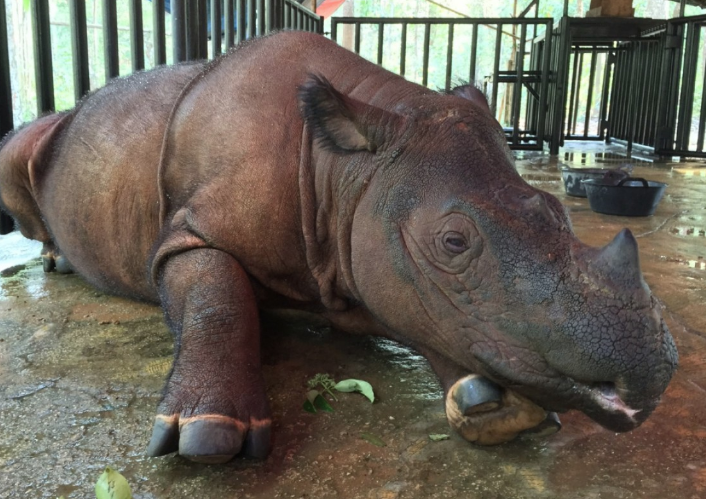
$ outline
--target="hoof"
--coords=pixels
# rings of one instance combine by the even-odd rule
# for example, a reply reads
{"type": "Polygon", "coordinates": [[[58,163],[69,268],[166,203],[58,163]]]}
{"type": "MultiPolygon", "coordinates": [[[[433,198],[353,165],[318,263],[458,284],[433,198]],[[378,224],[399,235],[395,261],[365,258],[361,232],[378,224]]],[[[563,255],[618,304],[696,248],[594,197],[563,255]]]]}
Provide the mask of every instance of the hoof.
{"type": "Polygon", "coordinates": [[[55,258],[56,272],[63,274],[69,274],[74,272],[67,258],[62,255],[60,255],[55,258]]]}
{"type": "Polygon", "coordinates": [[[535,428],[547,419],[546,411],[526,398],[510,390],[504,389],[481,376],[471,375],[458,380],[448,392],[446,398],[446,412],[449,425],[466,440],[481,445],[494,445],[510,441],[526,430],[535,428]]]}
{"type": "Polygon", "coordinates": [[[219,415],[206,415],[181,418],[177,415],[170,416],[158,415],[155,420],[152,437],[146,452],[150,456],[158,456],[178,451],[181,456],[196,462],[210,464],[219,464],[229,461],[238,454],[261,459],[268,456],[270,449],[270,420],[243,422],[237,419],[219,415]]]}
{"type": "Polygon", "coordinates": [[[549,412],[545,420],[535,427],[523,431],[520,435],[524,438],[529,438],[533,439],[538,438],[544,438],[552,435],[558,432],[563,427],[556,412],[549,412]]]}
{"type": "Polygon", "coordinates": [[[460,411],[465,416],[471,416],[472,414],[491,411],[499,408],[502,402],[502,389],[496,384],[486,378],[476,374],[467,376],[456,383],[452,388],[452,396],[460,411]]]}
{"type": "Polygon", "coordinates": [[[52,255],[42,255],[41,258],[42,260],[43,270],[45,273],[49,273],[53,271],[55,268],[55,261],[52,255]]]}

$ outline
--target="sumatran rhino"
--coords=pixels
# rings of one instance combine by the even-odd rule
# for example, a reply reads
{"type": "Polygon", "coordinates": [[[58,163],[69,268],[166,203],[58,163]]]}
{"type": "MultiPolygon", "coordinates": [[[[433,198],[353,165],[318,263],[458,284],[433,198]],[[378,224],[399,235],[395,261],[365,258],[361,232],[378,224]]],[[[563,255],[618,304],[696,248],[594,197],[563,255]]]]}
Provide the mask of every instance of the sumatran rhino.
{"type": "Polygon", "coordinates": [[[503,133],[479,91],[466,86],[444,95],[409,82],[314,34],[284,32],[245,44],[215,61],[159,68],[114,81],[81,101],[74,110],[44,117],[6,137],[0,151],[0,199],[25,236],[44,242],[45,268],[73,269],[101,290],[160,304],[175,338],[175,361],[155,420],[149,455],[177,452],[193,460],[218,463],[237,455],[266,456],[269,451],[271,419],[261,371],[258,308],[296,308],[320,314],[341,330],[379,335],[410,345],[426,356],[442,382],[450,424],[469,440],[484,444],[507,441],[521,432],[557,428],[555,412],[578,409],[612,431],[627,431],[640,425],[655,408],[676,367],[677,353],[658,304],[641,276],[636,238],[626,229],[604,248],[587,247],[575,237],[566,211],[556,198],[525,183],[516,170],[503,133]]]}

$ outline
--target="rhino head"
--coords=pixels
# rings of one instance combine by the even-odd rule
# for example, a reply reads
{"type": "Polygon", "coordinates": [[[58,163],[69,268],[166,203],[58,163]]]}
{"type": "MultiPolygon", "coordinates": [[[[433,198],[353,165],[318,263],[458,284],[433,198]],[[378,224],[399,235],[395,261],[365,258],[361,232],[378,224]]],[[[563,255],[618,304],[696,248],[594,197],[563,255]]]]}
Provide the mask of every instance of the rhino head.
{"type": "Polygon", "coordinates": [[[350,266],[352,293],[391,335],[416,347],[445,364],[467,372],[478,373],[546,411],[580,410],[611,431],[626,431],[638,427],[656,407],[677,366],[677,349],[661,314],[661,308],[642,277],[636,238],[625,228],[604,248],[589,247],[576,238],[565,207],[554,197],[527,184],[517,172],[502,130],[478,92],[465,86],[450,96],[421,92],[390,105],[380,96],[371,104],[337,92],[328,82],[314,78],[300,90],[306,119],[319,139],[319,147],[338,150],[357,171],[367,171],[351,225],[350,266]]]}

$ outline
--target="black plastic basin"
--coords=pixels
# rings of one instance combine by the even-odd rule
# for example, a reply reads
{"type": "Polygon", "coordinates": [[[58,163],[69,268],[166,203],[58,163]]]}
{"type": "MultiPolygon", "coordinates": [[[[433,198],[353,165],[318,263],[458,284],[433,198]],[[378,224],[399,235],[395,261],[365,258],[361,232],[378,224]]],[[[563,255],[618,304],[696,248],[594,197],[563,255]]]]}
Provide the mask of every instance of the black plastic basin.
{"type": "Polygon", "coordinates": [[[583,185],[584,181],[593,179],[600,180],[606,178],[614,179],[614,184],[621,179],[628,177],[628,173],[619,170],[611,169],[589,168],[565,168],[562,168],[562,177],[566,193],[571,196],[578,197],[587,197],[586,191],[583,185]]]}
{"type": "Polygon", "coordinates": [[[652,216],[662,197],[667,184],[654,181],[648,181],[642,178],[630,178],[622,179],[616,186],[602,180],[587,180],[583,182],[591,209],[595,212],[612,215],[629,216],[652,216]]]}

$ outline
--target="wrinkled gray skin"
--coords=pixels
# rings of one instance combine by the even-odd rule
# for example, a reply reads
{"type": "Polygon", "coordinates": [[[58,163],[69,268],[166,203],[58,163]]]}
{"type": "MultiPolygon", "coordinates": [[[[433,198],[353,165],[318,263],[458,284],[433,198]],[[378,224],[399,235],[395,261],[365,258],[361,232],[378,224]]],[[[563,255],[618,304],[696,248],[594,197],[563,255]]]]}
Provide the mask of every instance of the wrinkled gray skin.
{"type": "Polygon", "coordinates": [[[224,461],[238,453],[264,457],[269,449],[270,416],[259,367],[259,326],[256,308],[289,307],[322,314],[342,330],[387,336],[415,347],[429,359],[447,391],[460,376],[477,372],[549,411],[581,410],[609,429],[622,432],[639,426],[656,406],[677,365],[677,352],[658,305],[641,276],[636,240],[626,229],[604,248],[587,247],[576,238],[564,208],[557,199],[526,184],[516,171],[502,131],[477,91],[466,86],[444,96],[408,82],[313,34],[282,33],[249,43],[215,62],[159,69],[114,82],[83,101],[73,112],[43,118],[14,134],[0,149],[0,200],[17,219],[25,235],[43,241],[48,258],[64,258],[91,283],[107,291],[161,304],[175,337],[176,355],[148,452],[155,455],[176,451],[197,461],[224,461]]]}

